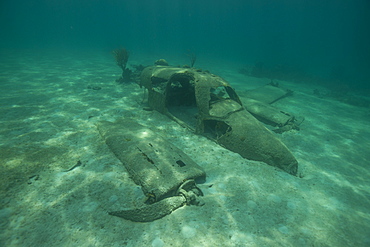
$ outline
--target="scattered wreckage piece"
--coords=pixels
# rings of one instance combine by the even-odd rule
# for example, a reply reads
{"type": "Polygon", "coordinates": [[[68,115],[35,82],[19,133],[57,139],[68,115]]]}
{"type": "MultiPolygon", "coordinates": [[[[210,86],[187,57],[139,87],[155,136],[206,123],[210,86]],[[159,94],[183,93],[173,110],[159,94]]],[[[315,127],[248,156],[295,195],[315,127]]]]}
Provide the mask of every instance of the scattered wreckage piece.
{"type": "Polygon", "coordinates": [[[168,197],[154,203],[142,206],[138,208],[109,212],[109,215],[115,216],[130,220],[136,222],[150,222],[161,218],[172,213],[175,210],[185,205],[204,205],[200,201],[198,197],[201,195],[203,195],[199,188],[197,188],[194,180],[185,180],[179,187],[174,196],[168,197]]]}
{"type": "Polygon", "coordinates": [[[162,113],[198,134],[204,135],[230,150],[240,154],[244,158],[260,161],[279,168],[293,175],[297,174],[298,166],[298,162],[286,146],[278,139],[261,123],[250,113],[245,109],[237,94],[225,80],[220,77],[205,71],[193,68],[181,68],[166,66],[151,66],[144,69],[140,77],[139,85],[145,87],[148,91],[148,103],[149,107],[162,113]]]}
{"type": "Polygon", "coordinates": [[[198,197],[203,194],[196,186],[195,181],[200,181],[205,180],[206,175],[204,170],[200,167],[190,158],[179,149],[165,140],[159,135],[132,120],[127,119],[123,119],[113,123],[106,121],[102,121],[98,123],[98,129],[101,135],[110,149],[115,155],[124,165],[135,183],[141,186],[143,192],[147,197],[146,204],[138,208],[112,212],[108,214],[134,221],[146,222],[155,220],[163,217],[169,214],[174,210],[186,204],[199,204],[198,197]]]}
{"type": "Polygon", "coordinates": [[[290,122],[294,121],[294,116],[288,113],[285,113],[274,107],[268,104],[266,104],[256,100],[247,98],[249,99],[247,99],[243,100],[243,103],[246,109],[251,113],[259,120],[267,124],[274,126],[282,127],[290,122]]]}
{"type": "Polygon", "coordinates": [[[271,104],[281,99],[289,96],[293,94],[293,91],[289,90],[285,90],[281,88],[280,88],[276,85],[274,85],[268,84],[261,87],[251,90],[246,91],[245,93],[247,98],[257,100],[263,103],[267,104],[271,104]]]}
{"type": "Polygon", "coordinates": [[[129,220],[136,222],[150,222],[161,218],[167,215],[171,214],[171,212],[184,205],[185,205],[186,201],[185,197],[181,196],[175,196],[167,198],[153,204],[146,205],[138,208],[122,210],[120,211],[109,212],[109,215],[120,217],[129,220]]]}
{"type": "Polygon", "coordinates": [[[271,130],[277,133],[282,133],[286,131],[293,130],[299,130],[301,124],[305,119],[302,117],[297,117],[287,112],[282,111],[277,108],[265,103],[252,99],[244,99],[243,101],[244,105],[248,112],[249,112],[260,121],[266,124],[278,128],[271,130]]]}
{"type": "Polygon", "coordinates": [[[305,119],[301,117],[295,117],[294,115],[280,110],[275,107],[271,106],[271,104],[279,100],[289,96],[293,94],[293,91],[289,90],[285,90],[274,85],[267,84],[267,85],[251,90],[245,92],[246,99],[243,99],[243,103],[245,108],[257,118],[257,119],[266,124],[276,127],[273,131],[277,133],[280,133],[294,129],[299,131],[299,126],[305,119]]]}

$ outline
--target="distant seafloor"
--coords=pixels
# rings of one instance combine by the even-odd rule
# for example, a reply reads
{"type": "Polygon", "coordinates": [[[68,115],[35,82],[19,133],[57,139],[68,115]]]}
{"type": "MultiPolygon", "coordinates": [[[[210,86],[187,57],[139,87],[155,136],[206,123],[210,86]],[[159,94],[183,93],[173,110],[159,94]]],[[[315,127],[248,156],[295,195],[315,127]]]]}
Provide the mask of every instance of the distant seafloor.
{"type": "MultiPolygon", "coordinates": [[[[136,84],[116,84],[120,71],[109,52],[78,52],[50,50],[3,52],[0,61],[0,246],[7,246],[370,246],[370,186],[368,179],[370,175],[369,128],[370,113],[368,108],[355,106],[315,94],[316,85],[279,80],[279,85],[294,91],[293,95],[277,102],[275,106],[285,111],[306,118],[300,129],[275,135],[284,142],[298,160],[302,177],[295,177],[261,162],[247,160],[207,139],[194,134],[157,112],[143,110],[143,90],[136,84]],[[207,172],[206,182],[198,185],[204,194],[204,206],[186,206],[159,220],[148,223],[136,223],[108,215],[106,212],[139,206],[145,198],[140,188],[130,178],[124,167],[108,148],[100,136],[95,125],[100,120],[114,121],[123,118],[133,119],[150,128],[181,149],[207,172]],[[79,166],[69,172],[65,171],[81,162],[79,166]]],[[[268,84],[270,79],[246,76],[237,72],[243,65],[225,61],[203,58],[196,65],[223,77],[238,91],[243,102],[244,91],[268,84]]],[[[156,59],[164,58],[174,65],[187,63],[186,58],[167,58],[149,54],[131,58],[129,64],[151,65],[156,59]]]]}

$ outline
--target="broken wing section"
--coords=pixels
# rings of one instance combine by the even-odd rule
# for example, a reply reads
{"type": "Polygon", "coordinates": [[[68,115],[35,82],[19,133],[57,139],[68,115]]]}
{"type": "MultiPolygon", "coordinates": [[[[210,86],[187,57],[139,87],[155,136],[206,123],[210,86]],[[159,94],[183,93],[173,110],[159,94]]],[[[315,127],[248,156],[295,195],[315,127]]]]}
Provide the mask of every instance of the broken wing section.
{"type": "Polygon", "coordinates": [[[192,159],[179,149],[151,130],[131,120],[124,119],[113,123],[106,121],[101,121],[98,125],[99,132],[102,135],[110,149],[126,168],[134,182],[142,187],[143,193],[149,197],[152,203],[174,195],[180,184],[184,181],[192,179],[197,180],[205,180],[205,171],[192,160],[192,159]]]}

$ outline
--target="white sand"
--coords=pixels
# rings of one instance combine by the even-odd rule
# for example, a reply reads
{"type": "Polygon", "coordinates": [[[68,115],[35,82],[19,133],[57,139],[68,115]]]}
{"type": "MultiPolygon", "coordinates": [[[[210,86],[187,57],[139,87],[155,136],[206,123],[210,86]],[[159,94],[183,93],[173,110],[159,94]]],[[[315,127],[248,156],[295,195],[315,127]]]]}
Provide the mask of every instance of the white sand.
{"type": "MultiPolygon", "coordinates": [[[[280,82],[285,86],[295,91],[294,96],[275,103],[276,107],[306,118],[299,131],[291,131],[278,136],[291,150],[299,162],[302,178],[295,177],[262,163],[244,159],[201,136],[196,136],[160,114],[141,110],[142,90],[136,85],[118,85],[113,81],[121,74],[110,54],[101,52],[64,52],[42,51],[2,52],[0,64],[0,186],[0,246],[370,246],[370,154],[369,109],[355,107],[334,101],[315,97],[309,85],[280,82]],[[136,223],[108,215],[107,211],[118,210],[139,205],[145,198],[140,188],[132,182],[123,166],[110,151],[101,138],[94,124],[100,120],[115,120],[123,117],[136,118],[139,123],[148,126],[180,148],[204,168],[207,174],[207,182],[198,186],[204,191],[204,206],[186,206],[159,220],[149,223],[136,223]],[[76,165],[79,160],[82,164],[69,172],[63,171],[76,165]],[[88,85],[101,86],[101,90],[88,89],[88,85]]],[[[204,61],[199,65],[225,78],[242,94],[243,90],[259,86],[268,81],[255,78],[248,78],[237,73],[239,67],[213,61],[208,67],[204,61]]],[[[144,58],[150,61],[158,58],[144,58]]]]}

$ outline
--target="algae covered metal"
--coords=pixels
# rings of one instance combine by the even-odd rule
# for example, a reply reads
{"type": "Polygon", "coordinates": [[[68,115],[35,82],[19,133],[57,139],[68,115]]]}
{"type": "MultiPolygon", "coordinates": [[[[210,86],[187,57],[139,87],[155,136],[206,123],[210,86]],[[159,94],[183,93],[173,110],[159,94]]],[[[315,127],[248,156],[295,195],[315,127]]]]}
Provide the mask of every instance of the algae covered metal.
{"type": "Polygon", "coordinates": [[[135,183],[141,186],[143,192],[147,197],[147,203],[137,208],[111,212],[109,214],[134,221],[146,222],[158,219],[170,213],[174,210],[186,204],[199,204],[198,197],[203,194],[196,186],[196,181],[204,182],[206,174],[203,169],[199,166],[189,157],[179,149],[148,128],[143,126],[132,120],[128,119],[123,119],[115,122],[102,121],[98,123],[98,129],[101,135],[110,149],[126,168],[131,177],[135,183]]]}
{"type": "Polygon", "coordinates": [[[296,116],[292,114],[272,106],[273,103],[283,98],[293,95],[293,91],[285,89],[280,88],[277,83],[271,83],[255,89],[246,91],[245,94],[246,98],[243,99],[244,108],[254,116],[260,121],[266,124],[277,128],[272,130],[277,133],[282,133],[286,131],[293,130],[299,130],[301,125],[304,120],[304,117],[296,116]]]}
{"type": "Polygon", "coordinates": [[[144,69],[141,75],[139,85],[145,87],[148,91],[148,103],[149,107],[162,113],[198,134],[202,134],[215,141],[226,148],[239,154],[245,158],[264,162],[268,164],[279,168],[293,175],[297,175],[298,163],[288,148],[251,114],[244,107],[239,97],[232,87],[225,80],[218,76],[205,71],[193,68],[181,68],[157,65],[148,67],[144,69]]]}

